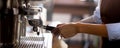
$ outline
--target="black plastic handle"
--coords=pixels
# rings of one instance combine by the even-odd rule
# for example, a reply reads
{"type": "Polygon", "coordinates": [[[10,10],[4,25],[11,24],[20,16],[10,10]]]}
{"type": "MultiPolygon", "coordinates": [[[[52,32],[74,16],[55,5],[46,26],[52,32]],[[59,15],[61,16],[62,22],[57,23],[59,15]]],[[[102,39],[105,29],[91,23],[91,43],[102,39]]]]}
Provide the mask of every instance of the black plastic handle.
{"type": "Polygon", "coordinates": [[[50,26],[44,26],[43,25],[44,29],[51,31],[56,27],[50,26]]]}

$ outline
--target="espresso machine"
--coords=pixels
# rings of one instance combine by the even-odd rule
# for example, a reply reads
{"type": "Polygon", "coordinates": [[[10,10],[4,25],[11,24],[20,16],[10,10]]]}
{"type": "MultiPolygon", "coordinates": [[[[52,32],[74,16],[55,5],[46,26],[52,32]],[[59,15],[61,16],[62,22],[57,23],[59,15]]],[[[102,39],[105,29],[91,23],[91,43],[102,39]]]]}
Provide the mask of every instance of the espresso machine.
{"type": "MultiPolygon", "coordinates": [[[[46,24],[46,15],[47,9],[44,8],[44,4],[46,0],[0,0],[0,48],[47,48],[49,47],[45,47],[49,44],[45,45],[46,44],[45,42],[49,42],[49,43],[53,40],[46,39],[45,38],[46,37],[47,38],[52,38],[52,35],[48,34],[50,35],[44,35],[46,36],[44,37],[43,38],[44,34],[43,36],[44,33],[43,32],[46,32],[46,30],[50,30],[50,32],[53,28],[54,30],[54,27],[48,26],[46,24]],[[36,32],[35,36],[26,37],[26,27],[27,25],[25,24],[28,24],[33,27],[32,30],[34,32],[36,32]],[[41,34],[40,31],[41,33],[42,31],[42,35],[39,34],[41,34]],[[46,41],[43,41],[45,40],[46,40],[46,41]],[[50,40],[48,41],[47,40],[50,40]]],[[[29,34],[32,35],[34,34],[29,34]]],[[[49,46],[51,46],[50,44],[49,46]]]]}

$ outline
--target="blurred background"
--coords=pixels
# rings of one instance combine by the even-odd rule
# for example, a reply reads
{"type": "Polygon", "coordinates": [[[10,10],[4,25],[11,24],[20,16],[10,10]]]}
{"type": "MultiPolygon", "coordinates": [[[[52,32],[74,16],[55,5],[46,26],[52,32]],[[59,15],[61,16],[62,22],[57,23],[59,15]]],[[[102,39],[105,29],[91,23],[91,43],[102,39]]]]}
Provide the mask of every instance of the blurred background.
{"type": "MultiPolygon", "coordinates": [[[[52,0],[53,2],[54,3],[50,5],[52,5],[51,8],[53,9],[47,9],[50,10],[46,13],[48,14],[47,17],[48,24],[53,25],[51,26],[55,26],[60,23],[64,23],[75,22],[81,21],[80,20],[90,16],[92,15],[98,2],[98,0],[52,0]]],[[[65,42],[68,44],[69,48],[100,48],[100,43],[101,41],[99,36],[84,34],[78,33],[80,34],[78,34],[73,37],[65,39],[65,42]]]]}

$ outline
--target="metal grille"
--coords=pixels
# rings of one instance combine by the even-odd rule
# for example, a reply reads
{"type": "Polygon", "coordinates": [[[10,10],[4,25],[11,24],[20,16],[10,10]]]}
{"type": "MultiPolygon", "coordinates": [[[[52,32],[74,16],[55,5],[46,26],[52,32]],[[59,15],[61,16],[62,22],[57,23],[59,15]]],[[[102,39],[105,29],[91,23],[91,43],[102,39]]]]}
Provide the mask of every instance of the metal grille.
{"type": "Polygon", "coordinates": [[[45,48],[44,45],[44,37],[23,37],[20,39],[20,43],[15,47],[18,48],[45,48]]]}

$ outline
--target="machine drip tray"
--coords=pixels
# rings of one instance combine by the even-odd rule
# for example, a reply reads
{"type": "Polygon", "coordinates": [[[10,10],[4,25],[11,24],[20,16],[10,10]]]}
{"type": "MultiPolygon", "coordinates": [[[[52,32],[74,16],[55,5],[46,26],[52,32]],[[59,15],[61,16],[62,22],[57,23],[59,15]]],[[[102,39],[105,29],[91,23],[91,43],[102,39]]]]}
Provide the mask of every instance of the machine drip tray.
{"type": "MultiPolygon", "coordinates": [[[[33,33],[32,36],[30,36],[20,37],[19,43],[14,47],[12,45],[8,45],[6,46],[5,44],[5,46],[1,44],[0,43],[0,48],[52,48],[52,34],[50,33],[44,33],[43,36],[33,36],[33,33]]],[[[30,35],[31,35],[31,34],[30,33],[30,35]]]]}
{"type": "Polygon", "coordinates": [[[23,37],[20,39],[20,43],[14,48],[45,48],[45,46],[44,43],[45,45],[44,38],[45,37],[23,37]]]}

